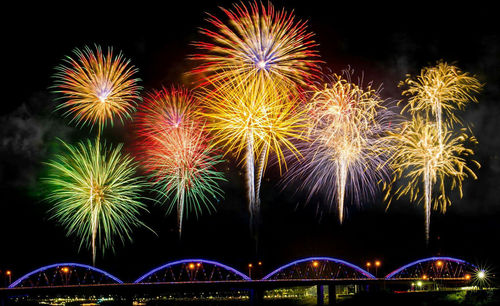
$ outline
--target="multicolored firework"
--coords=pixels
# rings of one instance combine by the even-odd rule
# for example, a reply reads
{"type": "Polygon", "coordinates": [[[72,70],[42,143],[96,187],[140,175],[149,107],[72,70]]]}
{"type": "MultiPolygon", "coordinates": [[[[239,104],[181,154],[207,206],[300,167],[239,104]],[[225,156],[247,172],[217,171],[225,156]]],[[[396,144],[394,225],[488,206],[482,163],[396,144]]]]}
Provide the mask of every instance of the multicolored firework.
{"type": "Polygon", "coordinates": [[[81,142],[74,146],[62,142],[66,152],[57,156],[52,160],[48,162],[49,170],[48,176],[42,180],[48,185],[46,199],[54,205],[50,210],[52,217],[67,230],[67,235],[75,235],[80,238],[80,248],[84,245],[92,249],[92,260],[95,265],[97,249],[99,245],[103,252],[109,248],[113,249],[115,235],[123,242],[130,239],[134,227],[145,226],[142,222],[138,220],[138,215],[147,208],[140,202],[140,192],[145,186],[135,174],[136,164],[130,156],[121,154],[121,145],[114,147],[93,143],[89,140],[85,142],[81,142]]]}
{"type": "MultiPolygon", "coordinates": [[[[387,191],[386,198],[392,199],[395,195],[398,200],[401,196],[409,195],[411,201],[424,202],[425,214],[425,234],[427,244],[429,240],[431,207],[435,210],[439,208],[443,213],[451,203],[447,192],[446,183],[451,183],[451,190],[458,188],[462,197],[462,183],[466,177],[477,178],[473,171],[467,165],[467,158],[474,154],[473,150],[466,148],[465,143],[477,143],[476,139],[464,130],[457,136],[445,126],[439,131],[435,123],[431,123],[419,116],[415,116],[409,121],[405,122],[387,137],[394,143],[394,155],[391,160],[394,177],[391,183],[383,186],[387,191]],[[404,183],[395,188],[397,179],[405,179],[404,183]],[[437,182],[438,190],[433,189],[437,182]]],[[[475,160],[470,161],[478,167],[481,166],[475,160]]]]}
{"type": "Polygon", "coordinates": [[[208,127],[214,133],[217,144],[223,144],[228,152],[233,153],[238,157],[242,155],[245,163],[247,180],[247,192],[252,225],[259,213],[258,186],[256,191],[255,184],[260,187],[260,181],[265,170],[270,153],[275,154],[281,169],[281,165],[285,164],[285,157],[283,153],[283,149],[298,153],[291,139],[296,138],[301,139],[305,122],[301,112],[298,108],[298,100],[292,96],[284,93],[284,91],[276,90],[272,80],[257,82],[249,81],[242,76],[235,76],[234,82],[225,83],[223,87],[220,80],[212,84],[215,90],[204,88],[201,98],[204,102],[204,107],[199,114],[208,118],[208,127]],[[258,154],[260,157],[258,161],[259,169],[256,179],[255,166],[255,158],[258,154]]]}
{"type": "Polygon", "coordinates": [[[468,102],[477,102],[477,100],[473,95],[481,90],[482,86],[476,78],[468,74],[463,72],[458,67],[439,61],[436,66],[426,67],[421,70],[420,75],[414,79],[408,76],[406,80],[399,85],[408,87],[402,94],[408,96],[408,103],[403,109],[403,111],[407,110],[413,115],[420,113],[424,113],[429,118],[431,114],[435,119],[439,135],[443,134],[441,133],[443,124],[449,127],[460,120],[453,111],[459,110],[463,110],[468,102]]]}
{"type": "Polygon", "coordinates": [[[285,185],[298,181],[300,189],[308,189],[308,202],[314,194],[323,193],[328,203],[337,202],[337,206],[340,223],[344,220],[344,205],[346,192],[350,192],[355,201],[359,202],[369,196],[374,196],[378,181],[388,178],[387,170],[384,166],[389,155],[389,146],[384,134],[389,130],[392,113],[381,104],[385,101],[379,95],[380,89],[373,89],[370,84],[365,88],[350,81],[351,72],[346,70],[342,75],[334,74],[324,86],[316,89],[308,106],[308,114],[311,120],[309,131],[310,143],[302,143],[299,148],[304,158],[290,166],[289,170],[284,179],[285,185]]]}
{"type": "Polygon", "coordinates": [[[211,201],[223,195],[218,183],[224,180],[223,173],[217,171],[215,166],[222,162],[221,156],[217,154],[205,131],[204,123],[194,114],[197,104],[193,96],[187,89],[173,88],[152,92],[140,106],[137,121],[141,161],[150,177],[154,187],[162,199],[170,202],[168,213],[177,208],[179,237],[181,237],[183,217],[193,212],[198,216],[204,207],[209,210],[214,209],[211,201]]]}
{"type": "Polygon", "coordinates": [[[139,92],[142,88],[138,85],[139,79],[134,77],[138,70],[130,65],[130,61],[125,59],[121,53],[114,57],[112,48],[108,48],[107,53],[103,54],[101,47],[97,46],[95,52],[87,46],[83,50],[75,49],[74,54],[77,58],[67,57],[62,65],[56,67],[55,84],[56,92],[61,94],[64,101],[56,108],[64,111],[65,116],[73,116],[70,122],[75,122],[79,126],[92,125],[97,124],[99,134],[108,121],[112,125],[116,117],[122,122],[131,117],[131,113],[135,111],[135,105],[140,99],[139,92]]]}
{"type": "Polygon", "coordinates": [[[246,6],[242,3],[234,5],[234,10],[222,9],[229,21],[225,23],[213,15],[209,15],[208,21],[215,29],[201,29],[201,33],[209,38],[209,42],[195,42],[194,46],[201,52],[190,56],[192,60],[201,62],[191,73],[202,76],[204,81],[212,82],[230,81],[237,77],[244,80],[272,79],[276,82],[283,82],[289,87],[294,88],[300,85],[307,85],[318,76],[319,68],[318,51],[314,49],[317,45],[312,38],[313,34],[307,30],[307,23],[303,21],[296,21],[293,12],[289,12],[276,10],[270,2],[265,5],[256,1],[246,6]]]}

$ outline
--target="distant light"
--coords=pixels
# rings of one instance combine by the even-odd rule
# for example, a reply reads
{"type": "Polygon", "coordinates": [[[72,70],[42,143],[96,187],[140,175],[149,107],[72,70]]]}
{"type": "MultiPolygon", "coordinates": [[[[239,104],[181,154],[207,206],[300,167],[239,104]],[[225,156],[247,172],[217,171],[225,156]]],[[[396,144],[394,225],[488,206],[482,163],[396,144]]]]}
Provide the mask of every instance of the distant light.
{"type": "Polygon", "coordinates": [[[422,281],[418,281],[417,284],[418,287],[421,287],[423,285],[422,281]]]}
{"type": "Polygon", "coordinates": [[[201,263],[197,263],[196,266],[199,267],[201,266],[201,263]]]}
{"type": "Polygon", "coordinates": [[[466,280],[470,280],[471,277],[470,274],[465,274],[465,278],[466,280]]]}
{"type": "Polygon", "coordinates": [[[381,262],[377,260],[376,262],[375,260],[375,264],[377,268],[378,267],[381,265],[381,262]]]}
{"type": "Polygon", "coordinates": [[[428,278],[427,275],[424,274],[422,277],[422,279],[426,280],[428,278]]]}
{"type": "Polygon", "coordinates": [[[261,260],[260,262],[259,260],[258,265],[261,266],[262,264],[261,260]]]}
{"type": "Polygon", "coordinates": [[[477,274],[477,277],[482,280],[483,279],[486,277],[486,274],[484,270],[480,270],[477,274]]]}
{"type": "Polygon", "coordinates": [[[254,267],[253,266],[252,263],[249,263],[248,266],[250,268],[254,267]]]}
{"type": "Polygon", "coordinates": [[[367,262],[366,265],[367,267],[371,267],[371,262],[367,262]]]}
{"type": "Polygon", "coordinates": [[[195,264],[194,263],[190,263],[188,267],[189,267],[189,269],[193,270],[195,268],[195,264]]]}
{"type": "Polygon", "coordinates": [[[11,271],[9,270],[7,270],[6,273],[6,275],[11,275],[11,271]]]}
{"type": "Polygon", "coordinates": [[[436,262],[436,264],[439,268],[440,267],[443,265],[443,262],[439,260],[439,261],[436,262]]]}
{"type": "Polygon", "coordinates": [[[315,268],[319,266],[319,262],[317,261],[313,261],[312,264],[314,268],[315,266],[315,268]]]}
{"type": "Polygon", "coordinates": [[[61,271],[64,273],[68,273],[69,272],[69,268],[68,267],[65,267],[61,268],[61,271]]]}

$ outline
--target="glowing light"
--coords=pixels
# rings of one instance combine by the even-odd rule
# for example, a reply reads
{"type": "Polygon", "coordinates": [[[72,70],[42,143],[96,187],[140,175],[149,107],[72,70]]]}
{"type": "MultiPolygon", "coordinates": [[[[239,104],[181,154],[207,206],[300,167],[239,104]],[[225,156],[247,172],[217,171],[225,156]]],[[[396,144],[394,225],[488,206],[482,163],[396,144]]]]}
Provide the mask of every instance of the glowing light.
{"type": "Polygon", "coordinates": [[[195,264],[194,263],[190,263],[188,266],[190,270],[194,270],[195,268],[195,264]]]}
{"type": "Polygon", "coordinates": [[[250,268],[254,267],[253,266],[253,264],[249,263],[248,266],[250,268]]]}
{"type": "Polygon", "coordinates": [[[317,261],[313,261],[312,264],[314,268],[315,266],[315,268],[319,266],[319,262],[317,261]]]}
{"type": "Polygon", "coordinates": [[[439,261],[436,262],[436,265],[439,267],[443,266],[443,262],[439,260],[439,261]]]}
{"type": "Polygon", "coordinates": [[[371,267],[371,262],[367,262],[366,265],[367,267],[371,267]]]}
{"type": "Polygon", "coordinates": [[[421,281],[417,281],[417,283],[416,283],[418,287],[422,287],[423,283],[421,281]]]}
{"type": "Polygon", "coordinates": [[[97,124],[99,132],[109,122],[112,126],[116,119],[122,122],[130,118],[135,109],[135,105],[140,99],[139,93],[141,89],[138,78],[134,78],[138,70],[130,65],[130,61],[125,59],[121,53],[113,57],[113,49],[108,47],[107,54],[103,53],[100,46],[96,46],[96,51],[86,46],[83,50],[75,49],[73,52],[76,58],[66,57],[63,64],[56,67],[55,82],[55,92],[60,94],[63,101],[56,109],[64,111],[65,116],[72,116],[71,122],[75,122],[76,126],[81,126],[97,124]]]}
{"type": "Polygon", "coordinates": [[[68,267],[65,267],[61,268],[61,271],[64,273],[68,273],[69,272],[69,268],[68,267]]]}
{"type": "Polygon", "coordinates": [[[379,261],[375,261],[375,265],[376,267],[380,267],[381,266],[381,262],[379,261]]]}
{"type": "Polygon", "coordinates": [[[270,2],[266,5],[256,1],[246,6],[242,3],[233,5],[234,10],[222,9],[228,19],[227,23],[210,14],[208,21],[214,29],[201,29],[201,33],[209,40],[193,44],[200,52],[189,57],[200,63],[191,73],[205,77],[208,82],[223,81],[231,81],[235,78],[248,79],[272,79],[276,81],[282,81],[292,88],[309,83],[316,78],[319,70],[318,51],[314,49],[317,45],[312,38],[313,34],[307,31],[307,23],[303,21],[296,21],[294,14],[290,12],[276,10],[270,2]]]}
{"type": "Polygon", "coordinates": [[[465,274],[464,278],[467,280],[470,280],[471,279],[471,275],[469,274],[465,274]]]}
{"type": "Polygon", "coordinates": [[[422,277],[422,279],[426,280],[428,277],[428,276],[424,274],[422,277]]]}
{"type": "Polygon", "coordinates": [[[61,142],[65,151],[47,163],[48,167],[48,176],[42,180],[47,186],[46,200],[54,205],[50,210],[51,217],[67,230],[67,235],[76,235],[80,240],[79,248],[86,246],[91,249],[94,264],[98,247],[104,252],[108,248],[114,249],[114,236],[118,237],[120,241],[131,240],[132,228],[145,225],[138,218],[139,213],[146,210],[145,205],[140,202],[140,193],[144,188],[144,183],[135,174],[136,164],[130,156],[121,154],[122,144],[114,147],[92,142],[88,140],[74,146],[61,142]]]}
{"type": "Polygon", "coordinates": [[[198,105],[189,90],[178,88],[172,88],[153,92],[146,97],[144,102],[139,107],[136,124],[139,138],[138,143],[138,157],[140,162],[144,166],[152,184],[160,199],[168,203],[167,213],[176,210],[177,214],[179,238],[182,235],[183,218],[193,212],[197,217],[205,209],[209,211],[216,210],[211,201],[222,196],[222,191],[217,183],[224,180],[223,172],[218,172],[215,166],[223,161],[206,133],[204,120],[194,114],[198,105]]]}
{"type": "Polygon", "coordinates": [[[486,278],[486,274],[484,270],[481,270],[477,272],[477,275],[478,279],[482,280],[486,278]]]}
{"type": "Polygon", "coordinates": [[[389,120],[393,115],[381,104],[385,101],[379,95],[379,89],[373,89],[371,85],[365,86],[353,84],[350,80],[352,72],[345,70],[342,75],[332,75],[324,86],[316,88],[313,96],[307,107],[310,124],[308,132],[309,143],[302,143],[297,146],[304,158],[291,165],[283,180],[285,185],[297,183],[299,189],[307,190],[308,194],[307,202],[316,194],[323,194],[329,208],[336,206],[340,223],[344,220],[344,204],[347,195],[351,195],[353,202],[361,203],[365,199],[375,196],[378,189],[378,182],[388,179],[387,167],[384,166],[389,155],[389,144],[383,136],[390,127],[389,120]]]}
{"type": "Polygon", "coordinates": [[[11,275],[11,271],[9,270],[8,270],[5,272],[7,276],[10,276],[11,275]]]}

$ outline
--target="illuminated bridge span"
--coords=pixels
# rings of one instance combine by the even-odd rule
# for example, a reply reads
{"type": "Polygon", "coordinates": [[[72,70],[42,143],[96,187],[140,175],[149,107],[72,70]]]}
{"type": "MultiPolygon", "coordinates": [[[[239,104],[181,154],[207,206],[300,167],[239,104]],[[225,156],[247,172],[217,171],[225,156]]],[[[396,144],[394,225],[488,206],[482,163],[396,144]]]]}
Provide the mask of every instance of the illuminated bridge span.
{"type": "Polygon", "coordinates": [[[336,279],[375,279],[373,275],[357,266],[348,262],[339,259],[326,257],[310,257],[292,262],[273,271],[264,277],[263,280],[303,280],[336,279]]]}
{"type": "Polygon", "coordinates": [[[58,286],[81,285],[93,285],[122,283],[122,281],[110,274],[102,270],[87,265],[75,263],[60,263],[42,267],[31,272],[21,277],[11,284],[8,288],[23,287],[51,287],[58,286]]]}
{"type": "Polygon", "coordinates": [[[431,257],[412,262],[390,273],[386,277],[386,279],[399,279],[401,280],[406,279],[410,280],[421,279],[425,280],[428,279],[440,280],[463,279],[470,279],[472,275],[478,271],[478,268],[474,265],[463,260],[449,257],[431,257]]]}
{"type": "Polygon", "coordinates": [[[182,282],[195,282],[199,281],[203,282],[226,281],[250,280],[250,278],[244,274],[234,269],[219,262],[201,259],[186,259],[168,263],[152,270],[137,279],[134,283],[149,283],[182,282]]]}
{"type": "Polygon", "coordinates": [[[345,294],[346,288],[354,288],[354,292],[375,290],[390,287],[405,290],[417,279],[424,285],[431,285],[435,280],[439,281],[440,286],[447,285],[454,287],[472,283],[475,276],[482,271],[475,266],[465,261],[449,257],[431,257],[412,262],[390,273],[384,278],[375,278],[372,274],[353,264],[339,259],[327,257],[311,257],[291,262],[278,268],[260,279],[252,279],[238,270],[218,262],[204,259],[186,259],[171,262],[158,267],[141,276],[134,282],[125,283],[105,271],[86,265],[75,263],[60,263],[39,268],[23,276],[14,282],[7,288],[0,288],[0,306],[6,304],[11,298],[31,296],[59,296],[63,294],[67,296],[112,296],[124,298],[131,305],[134,299],[197,292],[235,292],[248,294],[251,306],[262,303],[265,291],[300,286],[304,287],[316,286],[318,305],[324,305],[324,289],[328,290],[328,299],[330,304],[334,304],[338,294],[345,294]]]}

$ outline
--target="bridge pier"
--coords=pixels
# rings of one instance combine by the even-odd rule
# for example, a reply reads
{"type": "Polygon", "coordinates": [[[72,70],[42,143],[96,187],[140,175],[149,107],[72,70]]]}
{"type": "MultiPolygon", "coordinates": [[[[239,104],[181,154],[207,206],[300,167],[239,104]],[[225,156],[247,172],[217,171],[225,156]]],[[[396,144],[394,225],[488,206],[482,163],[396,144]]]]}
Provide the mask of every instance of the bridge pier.
{"type": "Polygon", "coordinates": [[[256,289],[254,288],[249,290],[249,297],[250,305],[253,306],[263,305],[264,295],[264,290],[259,288],[260,289],[256,289]]]}
{"type": "Polygon", "coordinates": [[[336,303],[336,286],[332,284],[329,284],[328,287],[328,304],[331,305],[335,305],[336,303]]]}
{"type": "Polygon", "coordinates": [[[318,284],[316,290],[317,288],[317,305],[322,306],[324,305],[324,285],[322,285],[318,284]]]}

